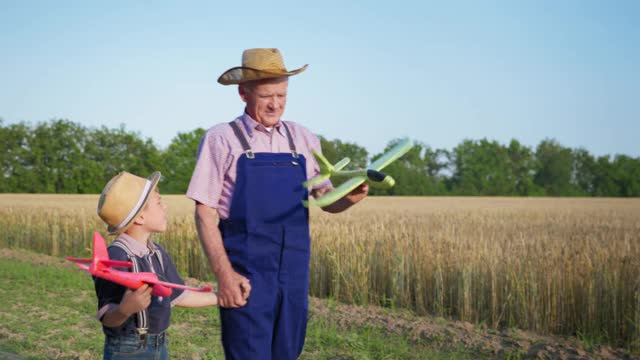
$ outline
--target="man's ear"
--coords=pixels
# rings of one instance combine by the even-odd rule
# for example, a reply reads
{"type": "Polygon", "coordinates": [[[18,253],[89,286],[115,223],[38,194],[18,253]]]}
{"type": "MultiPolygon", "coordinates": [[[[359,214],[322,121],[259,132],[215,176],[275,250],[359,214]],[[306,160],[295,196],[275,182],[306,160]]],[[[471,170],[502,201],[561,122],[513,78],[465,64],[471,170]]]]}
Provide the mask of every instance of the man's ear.
{"type": "Polygon", "coordinates": [[[240,85],[238,85],[238,92],[243,102],[247,103],[246,96],[247,96],[246,91],[247,91],[244,86],[240,85]]]}

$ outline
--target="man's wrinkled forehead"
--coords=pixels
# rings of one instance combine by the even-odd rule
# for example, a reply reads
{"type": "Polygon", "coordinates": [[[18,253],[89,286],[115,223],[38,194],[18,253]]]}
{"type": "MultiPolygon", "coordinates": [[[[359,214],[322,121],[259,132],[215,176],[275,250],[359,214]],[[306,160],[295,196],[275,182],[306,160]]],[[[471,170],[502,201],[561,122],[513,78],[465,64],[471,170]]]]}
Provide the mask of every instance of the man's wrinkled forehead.
{"type": "Polygon", "coordinates": [[[246,89],[252,90],[261,85],[267,85],[284,83],[288,83],[288,77],[280,77],[276,78],[262,79],[260,80],[248,81],[241,84],[239,86],[243,87],[246,89]]]}

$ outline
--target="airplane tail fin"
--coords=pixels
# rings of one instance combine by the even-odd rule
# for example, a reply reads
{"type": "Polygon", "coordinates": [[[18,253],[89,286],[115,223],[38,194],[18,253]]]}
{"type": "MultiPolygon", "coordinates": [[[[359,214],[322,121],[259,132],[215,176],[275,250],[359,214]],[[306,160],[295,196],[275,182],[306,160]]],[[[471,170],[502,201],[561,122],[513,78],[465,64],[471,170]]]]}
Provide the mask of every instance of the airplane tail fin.
{"type": "Polygon", "coordinates": [[[321,153],[314,151],[313,154],[319,166],[321,174],[303,183],[303,186],[307,188],[312,187],[316,185],[321,183],[327,179],[330,178],[333,173],[342,169],[350,162],[350,158],[344,158],[334,165],[331,164],[321,153]]]}
{"type": "Polygon", "coordinates": [[[95,259],[104,260],[109,259],[109,255],[108,254],[106,245],[105,240],[98,232],[94,232],[93,241],[93,258],[95,259]]]}
{"type": "Polygon", "coordinates": [[[93,254],[92,258],[84,258],[66,257],[66,259],[75,263],[80,268],[92,274],[99,270],[111,267],[131,268],[133,264],[129,261],[110,260],[104,238],[97,232],[94,232],[93,254]]]}
{"type": "Polygon", "coordinates": [[[320,174],[324,175],[331,174],[334,170],[334,168],[326,158],[319,152],[313,151],[313,154],[319,165],[320,169],[320,174]]]}
{"type": "Polygon", "coordinates": [[[332,167],[334,167],[334,171],[339,171],[343,169],[348,163],[349,165],[350,159],[348,158],[344,158],[341,160],[332,167]]]}
{"type": "Polygon", "coordinates": [[[93,252],[92,265],[94,269],[98,269],[108,267],[117,267],[130,268],[132,267],[132,263],[128,261],[110,260],[104,238],[97,232],[94,232],[94,243],[93,252]]]}

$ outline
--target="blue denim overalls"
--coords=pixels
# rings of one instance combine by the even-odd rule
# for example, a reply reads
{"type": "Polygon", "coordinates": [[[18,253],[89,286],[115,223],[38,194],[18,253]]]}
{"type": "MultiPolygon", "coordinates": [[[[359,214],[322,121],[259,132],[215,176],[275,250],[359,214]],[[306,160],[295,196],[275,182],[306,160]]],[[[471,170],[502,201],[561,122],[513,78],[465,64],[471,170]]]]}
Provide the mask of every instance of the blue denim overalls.
{"type": "Polygon", "coordinates": [[[308,209],[301,204],[308,196],[308,190],[301,185],[306,179],[306,159],[297,153],[288,126],[282,121],[289,143],[291,153],[253,153],[240,127],[232,121],[233,129],[244,150],[237,163],[237,178],[232,197],[229,217],[219,224],[225,248],[234,270],[251,280],[252,289],[246,306],[238,308],[220,308],[222,327],[222,341],[227,359],[296,359],[302,351],[307,325],[310,242],[308,209]]]}

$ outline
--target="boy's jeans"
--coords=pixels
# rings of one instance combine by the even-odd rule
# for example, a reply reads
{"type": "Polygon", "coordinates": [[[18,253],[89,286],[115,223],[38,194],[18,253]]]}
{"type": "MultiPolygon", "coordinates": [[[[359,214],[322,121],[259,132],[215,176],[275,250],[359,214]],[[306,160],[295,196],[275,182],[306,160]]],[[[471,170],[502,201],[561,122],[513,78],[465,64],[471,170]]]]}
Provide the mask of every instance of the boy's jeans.
{"type": "Polygon", "coordinates": [[[131,359],[168,360],[167,341],[165,333],[157,335],[153,334],[148,334],[145,340],[141,341],[137,335],[124,336],[118,337],[106,337],[104,348],[104,360],[131,359]]]}

